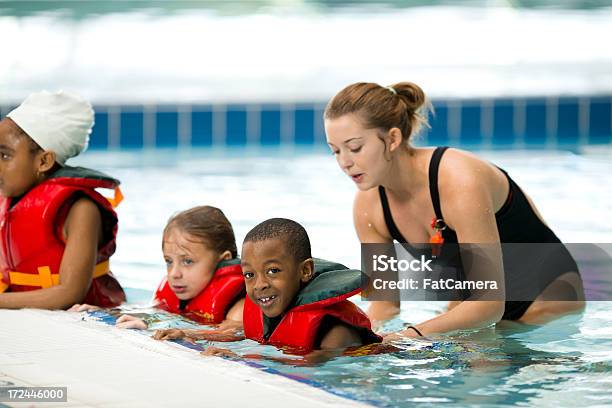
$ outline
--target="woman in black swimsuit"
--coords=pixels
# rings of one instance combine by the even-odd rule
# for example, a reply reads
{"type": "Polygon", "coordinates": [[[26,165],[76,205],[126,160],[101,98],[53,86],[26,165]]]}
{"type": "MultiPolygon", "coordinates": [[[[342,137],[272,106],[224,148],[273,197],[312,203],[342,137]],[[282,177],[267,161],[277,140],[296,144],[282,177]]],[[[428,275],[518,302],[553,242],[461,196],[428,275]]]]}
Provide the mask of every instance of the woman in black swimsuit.
{"type": "MultiPolygon", "coordinates": [[[[354,223],[361,243],[429,243],[436,239],[444,242],[442,252],[447,243],[479,244],[487,248],[489,259],[493,259],[492,273],[505,282],[506,298],[475,301],[471,298],[451,303],[447,312],[407,330],[402,335],[411,336],[487,326],[503,319],[516,320],[529,323],[542,322],[566,313],[582,310],[584,305],[581,281],[576,264],[571,255],[555,234],[544,222],[533,203],[505,171],[465,151],[444,148],[414,148],[409,141],[426,123],[428,104],[422,89],[413,83],[404,82],[388,87],[367,83],[356,83],[345,88],[330,101],[325,112],[325,125],[328,143],[342,169],[358,186],[354,207],[354,223]],[[536,252],[512,266],[511,246],[500,243],[531,243],[536,252]],[[539,289],[535,297],[507,302],[510,292],[515,295],[518,282],[522,285],[534,285],[539,289]],[[551,244],[553,249],[543,255],[539,244],[551,244]],[[558,294],[569,286],[572,294],[561,299],[558,294]]],[[[371,303],[368,313],[374,321],[386,320],[399,312],[399,302],[380,301],[371,303]]],[[[462,268],[460,255],[458,263],[457,268],[462,268]]]]}

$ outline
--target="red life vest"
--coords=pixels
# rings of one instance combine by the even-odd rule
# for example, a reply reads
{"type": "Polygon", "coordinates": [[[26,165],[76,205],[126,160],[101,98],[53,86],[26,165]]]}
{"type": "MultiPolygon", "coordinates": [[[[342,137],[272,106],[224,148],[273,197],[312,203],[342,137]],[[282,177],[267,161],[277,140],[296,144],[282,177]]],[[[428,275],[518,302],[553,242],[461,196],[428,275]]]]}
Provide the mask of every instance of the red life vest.
{"type": "Polygon", "coordinates": [[[0,197],[0,270],[1,274],[0,293],[7,290],[14,292],[34,290],[59,285],[59,270],[65,247],[62,230],[69,211],[74,202],[85,196],[96,203],[101,212],[104,241],[99,246],[96,264],[91,285],[83,302],[104,307],[116,306],[125,301],[125,294],[118,282],[110,272],[108,260],[116,248],[117,217],[110,200],[95,191],[94,188],[108,188],[115,189],[115,199],[118,203],[121,199],[117,181],[96,171],[75,167],[62,167],[48,179],[32,188],[11,208],[12,198],[0,197]]]}
{"type": "MultiPolygon", "coordinates": [[[[262,344],[269,344],[281,348],[289,348],[298,353],[308,353],[316,348],[315,342],[324,317],[328,316],[336,319],[359,330],[366,344],[381,341],[381,337],[372,332],[370,321],[366,314],[347,298],[359,293],[361,289],[358,282],[354,282],[355,289],[339,294],[335,291],[333,286],[327,286],[330,296],[323,294],[309,295],[314,299],[319,298],[320,300],[299,305],[287,311],[267,340],[264,335],[264,315],[260,308],[247,296],[245,302],[243,320],[245,337],[257,341],[262,344]]],[[[333,273],[350,272],[360,273],[359,271],[349,270],[339,264],[328,264],[327,265],[341,266],[345,270],[329,271],[325,272],[333,278],[333,273]]],[[[317,270],[317,265],[325,261],[315,260],[315,270],[317,270]]]]}
{"type": "Polygon", "coordinates": [[[239,260],[232,260],[228,262],[222,262],[215,271],[212,279],[206,287],[194,298],[189,301],[183,309],[180,308],[180,301],[176,295],[171,289],[166,277],[161,282],[154,296],[154,300],[158,303],[157,307],[172,313],[182,314],[201,323],[217,324],[225,320],[228,311],[233,304],[244,294],[245,290],[244,280],[239,260]]]}

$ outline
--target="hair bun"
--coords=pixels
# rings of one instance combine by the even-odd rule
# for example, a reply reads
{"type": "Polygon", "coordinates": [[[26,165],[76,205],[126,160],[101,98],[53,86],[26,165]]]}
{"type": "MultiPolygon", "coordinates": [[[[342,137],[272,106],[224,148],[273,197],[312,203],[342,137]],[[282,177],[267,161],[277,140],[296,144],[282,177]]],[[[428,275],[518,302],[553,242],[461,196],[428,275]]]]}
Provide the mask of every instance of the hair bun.
{"type": "Polygon", "coordinates": [[[400,97],[403,99],[406,104],[408,109],[415,112],[421,108],[424,104],[426,100],[425,94],[423,90],[417,85],[411,82],[400,82],[393,85],[392,86],[400,97]]]}

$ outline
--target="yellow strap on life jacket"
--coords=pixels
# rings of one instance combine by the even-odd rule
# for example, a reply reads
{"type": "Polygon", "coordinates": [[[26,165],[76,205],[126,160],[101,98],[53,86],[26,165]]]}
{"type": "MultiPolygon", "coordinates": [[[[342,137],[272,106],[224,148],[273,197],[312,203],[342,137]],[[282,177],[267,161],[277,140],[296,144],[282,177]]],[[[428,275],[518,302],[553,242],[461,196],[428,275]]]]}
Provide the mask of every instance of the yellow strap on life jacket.
{"type": "Polygon", "coordinates": [[[2,293],[6,291],[9,286],[9,285],[0,280],[0,293],[2,293]]]}
{"type": "MultiPolygon", "coordinates": [[[[46,266],[37,267],[39,275],[12,271],[9,272],[10,283],[14,285],[31,286],[45,288],[51,287],[59,284],[59,274],[52,274],[50,268],[46,266]]],[[[109,259],[96,265],[94,269],[93,278],[97,278],[110,272],[109,265],[109,259]]],[[[0,294],[3,290],[0,286],[0,294]]],[[[0,283],[0,284],[5,285],[4,283],[0,283]]]]}
{"type": "Polygon", "coordinates": [[[117,185],[114,190],[114,197],[112,198],[105,197],[114,209],[115,208],[120,204],[124,197],[119,187],[117,185]]]}
{"type": "Polygon", "coordinates": [[[109,260],[106,260],[96,265],[94,269],[93,276],[94,279],[107,274],[110,272],[110,264],[109,260]]]}

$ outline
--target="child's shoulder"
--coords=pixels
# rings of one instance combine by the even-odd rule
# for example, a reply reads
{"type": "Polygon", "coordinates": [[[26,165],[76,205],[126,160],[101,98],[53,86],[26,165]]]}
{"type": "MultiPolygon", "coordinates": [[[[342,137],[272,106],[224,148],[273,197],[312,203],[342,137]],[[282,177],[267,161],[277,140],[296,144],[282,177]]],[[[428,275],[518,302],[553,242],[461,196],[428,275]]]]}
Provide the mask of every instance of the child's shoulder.
{"type": "Polygon", "coordinates": [[[329,325],[325,333],[321,333],[323,334],[318,348],[323,349],[338,349],[356,346],[360,346],[364,343],[358,329],[340,321],[335,321],[334,323],[329,325]]]}
{"type": "Polygon", "coordinates": [[[296,305],[302,305],[324,301],[325,304],[332,303],[336,303],[353,295],[360,290],[362,283],[362,271],[348,268],[342,264],[321,259],[313,258],[315,271],[313,279],[300,291],[296,300],[296,305]]]}

